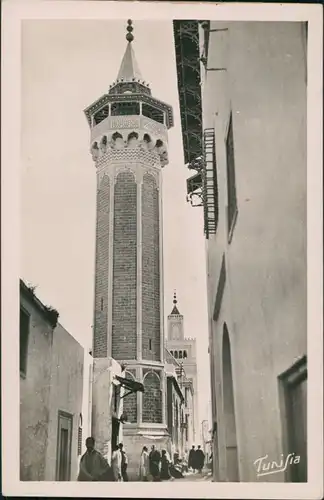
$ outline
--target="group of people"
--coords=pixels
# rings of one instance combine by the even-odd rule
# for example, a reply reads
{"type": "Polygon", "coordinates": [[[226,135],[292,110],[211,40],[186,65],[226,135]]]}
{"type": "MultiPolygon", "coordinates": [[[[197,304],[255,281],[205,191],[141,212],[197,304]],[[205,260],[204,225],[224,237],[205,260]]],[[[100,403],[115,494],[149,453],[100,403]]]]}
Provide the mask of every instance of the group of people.
{"type": "Polygon", "coordinates": [[[188,468],[193,470],[193,472],[197,471],[201,473],[204,466],[205,460],[205,455],[199,444],[196,450],[194,445],[193,445],[189,453],[188,460],[188,468]]]}
{"type": "Polygon", "coordinates": [[[111,466],[101,453],[95,450],[95,439],[89,436],[86,440],[86,446],[87,450],[81,458],[78,479],[78,481],[128,481],[127,469],[128,463],[127,456],[122,443],[117,446],[115,446],[112,452],[111,466]]]}
{"type": "Polygon", "coordinates": [[[149,454],[147,446],[143,447],[140,459],[140,464],[139,477],[140,481],[163,481],[178,478],[182,478],[184,477],[181,470],[178,466],[178,461],[176,457],[174,457],[173,463],[166,449],[162,449],[160,452],[153,444],[149,454]]]}
{"type": "MultiPolygon", "coordinates": [[[[161,453],[153,444],[149,453],[147,446],[143,447],[140,458],[139,477],[139,481],[162,481],[184,477],[183,471],[190,469],[201,473],[204,465],[205,456],[199,445],[196,450],[194,445],[189,453],[186,453],[184,460],[180,459],[179,454],[175,453],[172,461],[166,449],[162,449],[161,453]]],[[[87,450],[81,458],[78,481],[128,481],[127,466],[128,468],[128,458],[122,443],[112,449],[111,466],[104,456],[95,449],[95,439],[89,436],[86,440],[86,446],[87,450]]]]}

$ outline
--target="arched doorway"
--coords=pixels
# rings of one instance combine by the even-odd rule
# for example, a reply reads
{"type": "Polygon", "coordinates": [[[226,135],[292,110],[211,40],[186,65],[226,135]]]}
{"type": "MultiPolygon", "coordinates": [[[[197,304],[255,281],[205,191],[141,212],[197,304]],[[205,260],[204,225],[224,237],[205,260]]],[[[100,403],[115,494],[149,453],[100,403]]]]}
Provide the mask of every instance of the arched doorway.
{"type": "Polygon", "coordinates": [[[226,465],[226,477],[227,481],[234,482],[239,481],[238,458],[237,446],[236,427],[234,402],[231,357],[230,341],[227,327],[224,323],[223,332],[222,365],[223,371],[223,406],[225,426],[226,465]]]}

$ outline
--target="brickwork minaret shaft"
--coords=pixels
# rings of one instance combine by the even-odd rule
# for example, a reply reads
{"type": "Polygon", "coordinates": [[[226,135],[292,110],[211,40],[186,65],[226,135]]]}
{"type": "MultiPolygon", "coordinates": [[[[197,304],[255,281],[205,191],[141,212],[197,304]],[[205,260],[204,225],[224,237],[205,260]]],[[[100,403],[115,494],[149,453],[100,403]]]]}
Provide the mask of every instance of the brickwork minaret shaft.
{"type": "Polygon", "coordinates": [[[133,36],[132,22],[128,21],[127,46],[116,81],[110,86],[109,91],[85,110],[91,131],[91,153],[97,170],[97,207],[93,352],[95,358],[112,357],[126,365],[126,375],[143,382],[146,393],[129,396],[123,402],[131,425],[136,427],[146,424],[165,425],[165,395],[163,311],[162,236],[162,180],[161,169],[168,163],[167,130],[173,126],[173,114],[170,106],[152,97],[150,88],[141,75],[132,46],[133,36]]]}

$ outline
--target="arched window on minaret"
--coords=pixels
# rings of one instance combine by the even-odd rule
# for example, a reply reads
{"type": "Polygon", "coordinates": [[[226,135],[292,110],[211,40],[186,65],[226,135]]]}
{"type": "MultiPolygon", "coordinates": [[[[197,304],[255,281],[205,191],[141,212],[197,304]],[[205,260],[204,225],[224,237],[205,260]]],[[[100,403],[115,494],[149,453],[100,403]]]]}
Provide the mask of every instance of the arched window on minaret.
{"type": "Polygon", "coordinates": [[[119,132],[115,132],[112,136],[112,146],[117,149],[121,149],[125,146],[123,137],[119,132]]]}
{"type": "Polygon", "coordinates": [[[145,423],[162,423],[162,398],[161,383],[159,375],[153,371],[149,371],[145,376],[143,382],[144,387],[143,402],[143,408],[142,421],[145,423]]]}
{"type": "Polygon", "coordinates": [[[128,147],[135,147],[138,143],[138,134],[135,132],[131,132],[128,136],[127,143],[128,147]]]}
{"type": "Polygon", "coordinates": [[[186,359],[187,357],[187,352],[185,349],[183,352],[183,358],[186,359]]]}
{"type": "Polygon", "coordinates": [[[178,356],[178,352],[176,351],[174,351],[174,356],[177,360],[178,356]]]}
{"type": "Polygon", "coordinates": [[[183,355],[182,357],[182,350],[180,350],[179,353],[179,359],[182,359],[183,355]]]}

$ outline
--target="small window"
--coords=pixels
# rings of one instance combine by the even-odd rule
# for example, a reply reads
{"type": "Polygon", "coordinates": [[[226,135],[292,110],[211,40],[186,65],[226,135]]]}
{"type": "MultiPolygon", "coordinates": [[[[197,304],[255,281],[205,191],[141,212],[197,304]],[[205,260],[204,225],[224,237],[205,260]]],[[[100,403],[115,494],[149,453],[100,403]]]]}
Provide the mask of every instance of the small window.
{"type": "Polygon", "coordinates": [[[179,359],[182,359],[183,355],[182,357],[182,352],[180,349],[179,354],[179,359]]]}
{"type": "Polygon", "coordinates": [[[228,132],[226,140],[226,150],[227,172],[227,185],[228,207],[228,232],[230,239],[232,234],[237,214],[237,200],[236,187],[235,170],[234,147],[233,129],[233,125],[232,112],[230,115],[229,123],[228,132]]]}
{"type": "Polygon", "coordinates": [[[170,352],[173,357],[174,352],[173,354],[173,350],[170,351],[170,352]]]}
{"type": "Polygon", "coordinates": [[[103,311],[103,298],[101,298],[101,311],[103,311]]]}
{"type": "Polygon", "coordinates": [[[152,348],[152,339],[149,339],[149,349],[151,352],[152,348]]]}
{"type": "Polygon", "coordinates": [[[151,137],[150,138],[149,134],[144,134],[143,139],[143,141],[147,143],[148,144],[152,142],[151,137]]]}
{"type": "Polygon", "coordinates": [[[29,337],[30,317],[28,313],[24,309],[20,308],[20,371],[21,375],[26,375],[27,367],[27,363],[28,343],[29,337]]]}
{"type": "Polygon", "coordinates": [[[174,351],[174,356],[177,360],[178,356],[178,352],[176,351],[174,351]]]}
{"type": "Polygon", "coordinates": [[[185,349],[183,353],[183,358],[186,359],[187,357],[187,352],[185,349]]]}

